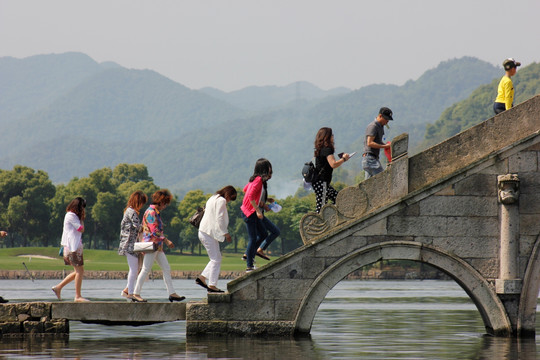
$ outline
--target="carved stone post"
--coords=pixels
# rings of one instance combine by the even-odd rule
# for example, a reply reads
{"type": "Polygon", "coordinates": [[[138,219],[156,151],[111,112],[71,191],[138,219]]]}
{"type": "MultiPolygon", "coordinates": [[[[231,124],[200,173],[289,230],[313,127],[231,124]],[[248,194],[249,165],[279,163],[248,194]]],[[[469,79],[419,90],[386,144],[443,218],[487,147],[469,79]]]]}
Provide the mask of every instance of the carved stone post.
{"type": "Polygon", "coordinates": [[[498,198],[500,205],[500,264],[499,279],[496,279],[496,290],[498,294],[517,294],[521,293],[522,282],[519,278],[519,211],[519,185],[520,181],[517,174],[498,175],[498,198]]]}

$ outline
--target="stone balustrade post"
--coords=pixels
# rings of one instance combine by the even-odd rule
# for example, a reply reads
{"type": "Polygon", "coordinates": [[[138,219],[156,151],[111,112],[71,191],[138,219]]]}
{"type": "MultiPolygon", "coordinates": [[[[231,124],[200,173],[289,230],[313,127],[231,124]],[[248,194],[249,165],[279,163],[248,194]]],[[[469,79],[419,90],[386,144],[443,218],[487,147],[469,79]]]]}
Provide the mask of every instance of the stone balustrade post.
{"type": "Polygon", "coordinates": [[[499,277],[496,281],[496,290],[498,294],[521,294],[522,282],[519,278],[519,263],[518,259],[519,251],[519,180],[517,174],[507,174],[498,176],[498,199],[500,206],[499,218],[500,224],[500,258],[499,277]]]}

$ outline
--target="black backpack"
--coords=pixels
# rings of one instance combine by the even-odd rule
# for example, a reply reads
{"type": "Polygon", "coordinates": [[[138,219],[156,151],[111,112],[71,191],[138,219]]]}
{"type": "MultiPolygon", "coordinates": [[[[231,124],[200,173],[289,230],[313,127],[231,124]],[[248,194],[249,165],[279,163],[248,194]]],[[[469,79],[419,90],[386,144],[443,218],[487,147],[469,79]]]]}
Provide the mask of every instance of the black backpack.
{"type": "Polygon", "coordinates": [[[302,174],[303,178],[306,183],[312,183],[318,180],[318,178],[323,170],[317,170],[317,168],[315,164],[314,163],[315,158],[314,158],[310,161],[305,163],[302,169],[302,174]]]}

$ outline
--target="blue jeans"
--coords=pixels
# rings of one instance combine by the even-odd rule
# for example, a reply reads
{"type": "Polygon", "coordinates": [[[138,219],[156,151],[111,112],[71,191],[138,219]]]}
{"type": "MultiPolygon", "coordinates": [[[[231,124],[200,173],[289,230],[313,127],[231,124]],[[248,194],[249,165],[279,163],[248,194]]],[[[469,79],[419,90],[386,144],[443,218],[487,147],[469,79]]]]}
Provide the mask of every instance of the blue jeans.
{"type": "Polygon", "coordinates": [[[280,235],[280,231],[278,227],[274,224],[265,216],[264,216],[262,220],[258,219],[262,224],[264,228],[264,233],[259,233],[258,238],[258,248],[260,248],[265,251],[271,243],[280,235]]]}
{"type": "Polygon", "coordinates": [[[363,158],[362,162],[362,166],[365,172],[365,179],[367,179],[383,171],[383,168],[378,158],[373,155],[368,153],[363,158]]]}
{"type": "Polygon", "coordinates": [[[247,217],[242,212],[242,217],[245,221],[249,239],[247,249],[246,248],[247,266],[249,268],[253,268],[254,262],[254,258],[258,247],[257,242],[257,238],[259,233],[266,233],[262,222],[257,216],[256,212],[255,212],[248,217],[247,217]]]}

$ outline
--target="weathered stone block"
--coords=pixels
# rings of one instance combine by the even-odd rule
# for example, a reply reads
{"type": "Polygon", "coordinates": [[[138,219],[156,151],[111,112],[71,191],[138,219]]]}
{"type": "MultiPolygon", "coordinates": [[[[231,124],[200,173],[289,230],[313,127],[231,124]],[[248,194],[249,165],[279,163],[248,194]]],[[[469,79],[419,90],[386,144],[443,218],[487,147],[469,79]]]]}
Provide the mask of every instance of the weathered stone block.
{"type": "Polygon", "coordinates": [[[302,297],[304,292],[310,285],[312,281],[308,279],[290,279],[286,281],[279,279],[265,279],[259,281],[259,286],[263,291],[263,299],[298,299],[302,297]]]}
{"type": "MultiPolygon", "coordinates": [[[[355,232],[355,236],[359,236],[380,235],[384,235],[387,233],[386,226],[386,218],[384,218],[366,227],[355,232]]],[[[358,238],[359,240],[357,243],[359,247],[363,246],[367,244],[367,240],[364,238],[358,238]]]]}
{"type": "Polygon", "coordinates": [[[228,334],[237,334],[246,336],[289,336],[293,335],[294,329],[294,325],[292,321],[262,321],[242,322],[230,321],[227,325],[227,330],[228,334]]]}
{"type": "Polygon", "coordinates": [[[419,247],[412,247],[408,248],[405,246],[400,246],[398,249],[397,247],[385,246],[380,250],[381,256],[382,254],[383,259],[398,259],[418,261],[421,260],[421,252],[419,247]]]}
{"type": "Polygon", "coordinates": [[[463,259],[466,261],[480,273],[484,277],[488,279],[494,279],[498,278],[499,270],[499,263],[498,258],[492,259],[494,258],[488,259],[468,258],[463,259]]]}
{"type": "Polygon", "coordinates": [[[531,254],[533,248],[535,244],[537,238],[534,236],[521,235],[519,241],[519,256],[523,256],[528,258],[531,254]]]}
{"type": "Polygon", "coordinates": [[[17,320],[21,322],[27,321],[27,320],[31,318],[32,317],[28,314],[20,314],[18,315],[17,316],[17,320]]]}
{"type": "Polygon", "coordinates": [[[387,235],[383,236],[369,236],[367,245],[379,244],[380,243],[392,241],[416,241],[416,237],[415,237],[411,235],[401,236],[390,235],[387,235]]]}
{"type": "Polygon", "coordinates": [[[434,236],[447,234],[447,217],[435,216],[403,217],[393,216],[389,216],[387,225],[388,235],[403,236],[409,235],[414,236],[434,236]]]}
{"type": "Polygon", "coordinates": [[[16,305],[14,304],[2,304],[4,305],[0,305],[0,322],[12,321],[16,321],[17,320],[17,316],[16,305]]]}
{"type": "MultiPolygon", "coordinates": [[[[304,257],[301,264],[301,272],[303,275],[302,279],[312,279],[314,278],[325,269],[325,262],[324,258],[316,257],[318,258],[304,257]]],[[[292,273],[289,273],[289,278],[291,278],[292,273]]],[[[293,277],[296,278],[298,277],[293,277]]]]}
{"type": "Polygon", "coordinates": [[[519,174],[520,184],[520,195],[531,194],[538,194],[540,191],[540,172],[533,172],[531,173],[525,173],[519,174]]]}
{"type": "Polygon", "coordinates": [[[231,294],[229,293],[208,293],[207,298],[208,303],[230,303],[231,299],[231,294]]]}
{"type": "Polygon", "coordinates": [[[450,252],[459,257],[470,257],[481,258],[498,257],[499,247],[499,241],[498,237],[468,237],[470,236],[460,237],[432,237],[432,245],[438,248],[444,249],[446,251],[450,252]]]}
{"type": "Polygon", "coordinates": [[[7,321],[5,322],[0,322],[0,335],[13,334],[18,334],[23,332],[22,323],[21,323],[17,321],[7,321]]]}
{"type": "Polygon", "coordinates": [[[238,290],[237,289],[231,290],[233,292],[231,296],[233,300],[252,300],[257,299],[258,295],[258,289],[257,282],[255,281],[251,283],[249,283],[238,290]]]}
{"type": "Polygon", "coordinates": [[[520,294],[522,290],[522,280],[520,279],[502,280],[504,279],[496,279],[495,285],[497,294],[520,294]]]}
{"type": "MultiPolygon", "coordinates": [[[[519,210],[520,214],[535,214],[540,215],[540,191],[539,193],[535,193],[521,194],[519,201],[519,210]]],[[[540,177],[540,174],[537,175],[540,177]]]]}
{"type": "Polygon", "coordinates": [[[454,196],[455,194],[454,186],[452,185],[449,186],[439,191],[433,195],[437,196],[454,196]]]}
{"type": "Polygon", "coordinates": [[[497,217],[448,217],[447,228],[448,233],[445,235],[480,237],[494,237],[499,236],[498,221],[497,217]]]}
{"type": "Polygon", "coordinates": [[[474,174],[468,177],[463,180],[456,183],[454,187],[456,195],[462,195],[469,196],[467,195],[478,196],[497,196],[497,175],[493,174],[481,174],[474,174]]]}
{"type": "Polygon", "coordinates": [[[524,151],[517,154],[513,155],[509,158],[509,172],[511,173],[534,172],[538,170],[538,157],[536,152],[532,151],[524,151]]]}
{"type": "Polygon", "coordinates": [[[540,233],[540,223],[539,218],[537,214],[520,214],[520,235],[527,235],[538,236],[540,233]]]}
{"type": "Polygon", "coordinates": [[[154,303],[152,302],[144,303],[96,302],[76,303],[62,302],[52,303],[51,318],[66,318],[71,320],[88,321],[99,321],[105,319],[109,321],[138,322],[158,322],[184,320],[185,316],[186,303],[182,303],[178,302],[174,303],[154,303]]]}
{"type": "Polygon", "coordinates": [[[43,322],[43,330],[45,333],[64,334],[68,334],[69,332],[69,321],[64,319],[54,319],[56,320],[47,321],[43,322]]]}
{"type": "Polygon", "coordinates": [[[496,197],[472,196],[432,196],[419,202],[421,216],[436,216],[440,215],[451,216],[498,216],[498,205],[496,197]]]}
{"type": "Polygon", "coordinates": [[[486,174],[493,174],[498,175],[505,174],[509,173],[508,164],[508,159],[498,160],[494,165],[487,167],[488,168],[482,170],[481,173],[486,174]]]}
{"type": "Polygon", "coordinates": [[[35,303],[31,303],[30,306],[30,315],[33,317],[38,317],[51,316],[51,303],[41,303],[37,302],[35,303]]]}
{"type": "Polygon", "coordinates": [[[39,321],[24,321],[22,327],[23,325],[23,329],[24,333],[36,334],[37,333],[43,333],[43,323],[39,321]]]}
{"type": "Polygon", "coordinates": [[[194,336],[217,335],[228,335],[227,326],[227,321],[186,321],[186,336],[194,336]]]}
{"type": "MultiPolygon", "coordinates": [[[[349,253],[356,245],[355,239],[351,236],[350,236],[336,242],[337,238],[331,241],[325,241],[320,243],[315,246],[315,253],[311,256],[317,257],[321,257],[334,256],[339,257],[349,253]]],[[[310,256],[307,253],[306,256],[310,256]]]]}
{"type": "Polygon", "coordinates": [[[298,310],[300,302],[299,300],[280,300],[275,302],[275,320],[287,320],[294,319],[298,310]]]}
{"type": "MultiPolygon", "coordinates": [[[[294,279],[292,278],[300,279],[305,278],[304,276],[302,262],[303,258],[300,258],[298,262],[295,262],[282,267],[276,270],[273,275],[273,279],[294,279]]],[[[310,271],[307,275],[307,278],[312,278],[312,274],[310,271]]]]}
{"type": "Polygon", "coordinates": [[[391,183],[390,187],[391,193],[391,199],[397,199],[408,194],[408,158],[406,156],[392,162],[390,169],[390,177],[391,183]]]}
{"type": "Polygon", "coordinates": [[[420,214],[420,210],[419,203],[415,203],[407,206],[397,211],[392,215],[396,216],[419,216],[420,214]]]}
{"type": "MultiPolygon", "coordinates": [[[[249,301],[234,301],[230,314],[225,319],[233,321],[260,321],[264,320],[275,319],[274,302],[273,300],[253,300],[249,301]]],[[[223,312],[216,312],[214,319],[220,319],[223,313],[223,312]]]]}

